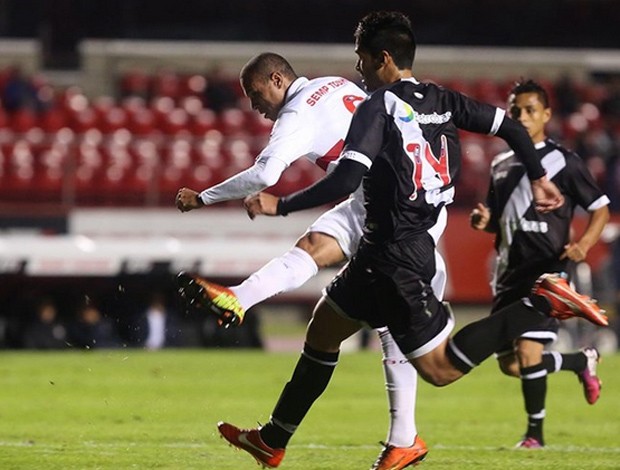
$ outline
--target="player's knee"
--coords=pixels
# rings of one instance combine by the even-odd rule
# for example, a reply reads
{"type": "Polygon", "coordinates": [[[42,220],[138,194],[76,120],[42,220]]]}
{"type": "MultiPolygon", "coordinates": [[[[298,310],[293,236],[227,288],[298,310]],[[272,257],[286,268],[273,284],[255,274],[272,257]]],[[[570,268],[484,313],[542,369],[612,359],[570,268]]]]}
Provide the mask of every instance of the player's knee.
{"type": "Polygon", "coordinates": [[[519,365],[514,356],[510,356],[512,357],[498,358],[498,364],[501,372],[508,376],[519,377],[519,365]]]}
{"type": "Polygon", "coordinates": [[[530,367],[539,364],[542,360],[542,354],[543,346],[539,344],[531,342],[521,342],[517,345],[516,352],[519,367],[530,367]]]}
{"type": "Polygon", "coordinates": [[[345,257],[336,239],[328,235],[317,232],[308,232],[296,242],[296,247],[301,249],[310,255],[320,270],[343,260],[345,257]]]}
{"type": "Polygon", "coordinates": [[[325,352],[335,352],[339,351],[341,343],[347,338],[360,329],[361,325],[358,323],[341,316],[322,298],[317,305],[307,328],[305,342],[315,349],[325,352]]]}
{"type": "Polygon", "coordinates": [[[439,387],[443,387],[450,384],[456,380],[463,375],[463,374],[455,369],[449,368],[435,368],[431,369],[426,369],[418,370],[419,375],[427,382],[434,386],[439,387]]]}

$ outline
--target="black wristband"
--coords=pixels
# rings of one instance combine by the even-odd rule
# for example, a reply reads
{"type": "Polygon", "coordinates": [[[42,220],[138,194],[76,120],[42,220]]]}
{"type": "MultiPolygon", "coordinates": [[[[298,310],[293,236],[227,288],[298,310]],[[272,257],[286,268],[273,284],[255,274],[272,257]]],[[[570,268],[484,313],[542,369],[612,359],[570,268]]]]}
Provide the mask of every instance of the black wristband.
{"type": "Polygon", "coordinates": [[[202,199],[201,198],[199,193],[197,193],[196,196],[196,201],[199,206],[203,206],[205,205],[202,199]]]}
{"type": "Polygon", "coordinates": [[[288,215],[288,211],[286,209],[285,205],[284,198],[280,198],[278,201],[276,210],[276,214],[282,216],[286,216],[288,215]]]}

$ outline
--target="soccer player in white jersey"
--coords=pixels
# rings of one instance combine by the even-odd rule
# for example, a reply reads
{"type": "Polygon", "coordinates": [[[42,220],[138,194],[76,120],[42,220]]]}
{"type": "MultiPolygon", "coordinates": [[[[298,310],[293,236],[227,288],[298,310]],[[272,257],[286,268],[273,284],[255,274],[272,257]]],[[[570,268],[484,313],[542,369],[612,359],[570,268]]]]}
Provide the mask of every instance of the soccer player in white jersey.
{"type": "MultiPolygon", "coordinates": [[[[304,348],[290,380],[284,387],[267,423],[257,429],[243,429],[226,422],[218,423],[219,433],[232,445],[247,452],[261,464],[273,468],[280,466],[288,444],[311,407],[327,387],[338,360],[341,342],[367,324],[376,328],[387,326],[396,343],[423,379],[437,386],[444,386],[462,377],[495,351],[497,347],[547,318],[519,300],[498,313],[468,325],[449,338],[454,322],[449,307],[438,299],[433,290],[433,278],[436,273],[435,240],[429,232],[454,193],[453,182],[459,171],[460,157],[458,129],[498,135],[517,151],[526,169],[537,208],[548,212],[562,206],[563,198],[556,186],[548,180],[525,128],[506,116],[504,110],[471,99],[454,91],[418,81],[412,75],[415,41],[410,20],[400,12],[373,12],[361,20],[356,31],[357,68],[372,95],[359,105],[353,117],[338,165],[320,181],[305,189],[264,206],[260,194],[245,201],[246,209],[252,214],[280,215],[321,205],[350,194],[362,183],[366,213],[363,237],[355,254],[325,290],[308,325],[304,348]]],[[[556,276],[541,277],[531,301],[551,302],[547,314],[560,317],[582,316],[597,324],[607,325],[608,320],[589,298],[580,296],[556,276]]],[[[403,468],[385,465],[382,454],[372,469],[403,468]]]]}
{"type": "MultiPolygon", "coordinates": [[[[323,77],[310,80],[297,76],[288,62],[280,56],[272,53],[263,53],[250,60],[241,71],[241,84],[254,109],[275,122],[269,142],[258,156],[254,166],[213,187],[199,193],[187,188],[180,189],[177,196],[177,207],[184,212],[221,201],[243,198],[275,184],[284,170],[294,161],[302,157],[308,158],[325,170],[339,155],[356,105],[365,99],[366,93],[353,83],[341,77],[323,77]]],[[[318,218],[290,251],[271,261],[239,285],[227,288],[198,277],[180,273],[179,281],[186,296],[193,300],[201,289],[201,300],[210,302],[208,306],[227,324],[239,324],[250,307],[278,293],[293,290],[315,275],[320,269],[343,261],[355,252],[360,241],[365,214],[361,192],[357,191],[349,198],[318,218]]],[[[428,448],[417,434],[414,416],[417,375],[396,345],[386,328],[378,329],[383,351],[383,363],[390,414],[390,427],[383,452],[386,468],[401,468],[425,456],[428,448]]],[[[445,265],[437,253],[437,273],[432,284],[438,296],[442,297],[445,284],[445,265]]],[[[431,231],[436,243],[445,226],[446,220],[444,211],[431,231]]]]}
{"type": "MultiPolygon", "coordinates": [[[[471,212],[471,224],[474,229],[487,231],[496,234],[495,245],[498,253],[494,286],[493,314],[512,302],[526,296],[539,276],[547,272],[570,272],[569,263],[583,261],[590,249],[597,241],[609,217],[609,199],[596,184],[583,160],[546,136],[545,126],[551,117],[548,94],[540,84],[531,80],[516,84],[510,92],[508,107],[512,117],[522,123],[534,143],[540,160],[547,171],[548,176],[559,188],[567,202],[561,209],[548,213],[539,213],[533,207],[533,201],[523,181],[525,170],[512,150],[494,157],[491,169],[491,177],[486,204],[481,203],[471,212]],[[589,213],[589,223],[577,240],[570,241],[570,228],[576,206],[580,206],[589,213]]],[[[523,448],[539,448],[544,446],[543,427],[548,374],[563,370],[573,371],[582,383],[586,400],[592,405],[599,399],[601,385],[596,373],[599,352],[590,346],[577,353],[543,352],[545,345],[556,339],[559,325],[557,320],[551,319],[532,328],[516,340],[507,342],[496,351],[500,368],[505,374],[520,377],[528,423],[524,437],[516,446],[523,448]]]]}

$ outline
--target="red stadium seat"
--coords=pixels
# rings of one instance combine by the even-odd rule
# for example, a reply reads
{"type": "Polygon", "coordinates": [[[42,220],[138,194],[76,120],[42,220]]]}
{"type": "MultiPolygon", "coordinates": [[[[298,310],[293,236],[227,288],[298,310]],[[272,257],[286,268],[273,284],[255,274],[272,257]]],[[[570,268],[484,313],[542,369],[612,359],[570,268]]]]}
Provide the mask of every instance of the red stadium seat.
{"type": "Polygon", "coordinates": [[[35,189],[34,183],[35,179],[35,161],[31,146],[25,139],[20,139],[10,148],[5,156],[6,161],[5,166],[5,198],[9,200],[27,200],[28,194],[35,189]]]}
{"type": "Polygon", "coordinates": [[[13,113],[10,119],[10,125],[13,131],[17,133],[24,133],[37,126],[37,117],[36,113],[32,110],[28,108],[24,108],[18,110],[13,113]]]}
{"type": "Polygon", "coordinates": [[[91,129],[99,127],[99,122],[97,114],[93,108],[88,107],[84,109],[73,114],[70,119],[70,128],[80,135],[86,132],[91,129]]]}
{"type": "Polygon", "coordinates": [[[177,99],[181,97],[181,81],[178,74],[172,71],[164,70],[158,72],[153,76],[151,78],[151,83],[150,90],[151,96],[164,96],[169,97],[176,101],[177,99]]]}
{"type": "Polygon", "coordinates": [[[128,124],[128,119],[126,111],[122,107],[112,106],[99,116],[99,129],[105,134],[109,134],[120,129],[126,128],[128,124]]]}
{"type": "Polygon", "coordinates": [[[269,192],[279,196],[283,196],[304,188],[310,185],[320,177],[324,175],[324,172],[316,165],[305,159],[301,159],[296,161],[283,172],[278,183],[271,188],[269,192]],[[318,173],[314,171],[316,167],[318,173]]]}
{"type": "Polygon", "coordinates": [[[218,119],[217,114],[213,111],[209,109],[202,109],[193,116],[189,125],[190,132],[195,136],[203,136],[209,131],[217,129],[218,123],[218,119]]]}
{"type": "Polygon", "coordinates": [[[8,128],[10,126],[10,122],[9,117],[4,109],[0,105],[0,129],[8,128]]]}
{"type": "Polygon", "coordinates": [[[150,77],[144,70],[135,69],[123,73],[120,79],[120,88],[121,96],[138,96],[143,98],[147,97],[149,93],[150,77]]]}
{"type": "Polygon", "coordinates": [[[263,115],[253,111],[246,113],[246,118],[250,129],[252,134],[262,136],[270,134],[273,126],[273,121],[266,118],[263,115]]]}
{"type": "Polygon", "coordinates": [[[181,96],[202,96],[206,90],[207,82],[206,78],[202,75],[196,74],[191,75],[187,75],[180,77],[180,92],[181,96]]]}
{"type": "Polygon", "coordinates": [[[38,122],[39,127],[46,133],[54,133],[58,132],[61,128],[67,127],[68,123],[67,115],[63,109],[59,107],[53,107],[42,112],[39,117],[38,122]]]}
{"type": "Polygon", "coordinates": [[[246,114],[242,110],[235,108],[224,109],[220,114],[220,127],[222,131],[225,135],[233,135],[240,132],[246,131],[246,114]]]}
{"type": "Polygon", "coordinates": [[[104,96],[99,96],[92,100],[91,106],[97,114],[100,120],[113,109],[116,105],[115,99],[110,96],[102,95],[104,96]]]}
{"type": "Polygon", "coordinates": [[[35,175],[36,195],[37,200],[49,202],[61,202],[62,198],[63,186],[67,172],[67,165],[69,157],[69,145],[56,142],[42,151],[38,157],[38,162],[35,175]]]}
{"type": "Polygon", "coordinates": [[[156,132],[156,117],[152,110],[145,108],[135,110],[132,114],[131,114],[127,123],[127,128],[134,134],[138,136],[145,136],[156,132]]]}
{"type": "Polygon", "coordinates": [[[175,108],[161,117],[160,130],[165,134],[172,136],[184,132],[189,133],[189,115],[183,108],[175,108]]]}

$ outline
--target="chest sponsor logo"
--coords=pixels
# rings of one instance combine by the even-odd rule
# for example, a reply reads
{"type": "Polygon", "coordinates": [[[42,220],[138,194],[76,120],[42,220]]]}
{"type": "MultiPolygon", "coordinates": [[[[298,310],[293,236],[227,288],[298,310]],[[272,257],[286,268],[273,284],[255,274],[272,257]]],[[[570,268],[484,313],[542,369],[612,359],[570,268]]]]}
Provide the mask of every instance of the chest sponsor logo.
{"type": "Polygon", "coordinates": [[[415,114],[412,107],[408,104],[403,102],[403,106],[405,111],[405,116],[400,116],[397,118],[404,122],[411,122],[414,118],[415,114]]]}
{"type": "Polygon", "coordinates": [[[449,122],[451,118],[452,114],[451,112],[447,112],[442,114],[438,114],[435,112],[431,114],[422,114],[415,112],[415,120],[420,124],[443,124],[449,122]]]}
{"type": "Polygon", "coordinates": [[[520,231],[526,232],[543,233],[547,233],[549,228],[547,222],[541,221],[534,221],[522,219],[519,224],[520,231]]]}

